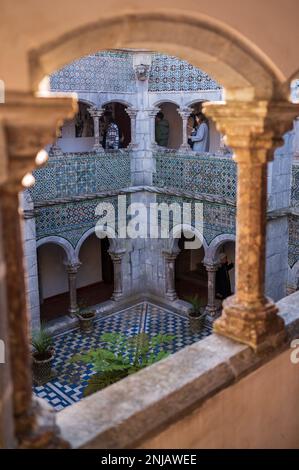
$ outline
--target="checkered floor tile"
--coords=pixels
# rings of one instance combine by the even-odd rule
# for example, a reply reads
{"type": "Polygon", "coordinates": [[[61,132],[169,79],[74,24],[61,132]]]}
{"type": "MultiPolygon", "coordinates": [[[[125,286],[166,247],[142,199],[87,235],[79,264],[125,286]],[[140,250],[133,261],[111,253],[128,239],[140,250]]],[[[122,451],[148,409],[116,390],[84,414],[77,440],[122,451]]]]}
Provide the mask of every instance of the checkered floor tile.
{"type": "Polygon", "coordinates": [[[102,346],[100,336],[105,332],[122,332],[129,336],[142,332],[152,335],[163,334],[174,335],[175,339],[167,347],[170,353],[174,353],[182,348],[208,336],[212,331],[212,320],[208,317],[200,333],[194,333],[190,330],[188,318],[172,311],[150,303],[144,302],[115,313],[110,314],[97,320],[93,332],[89,334],[82,334],[78,328],[54,337],[55,355],[53,366],[57,374],[50,382],[42,386],[35,386],[34,391],[36,395],[45,399],[58,411],[80,400],[88,379],[92,373],[91,366],[84,364],[71,364],[68,360],[78,353],[102,346]]]}

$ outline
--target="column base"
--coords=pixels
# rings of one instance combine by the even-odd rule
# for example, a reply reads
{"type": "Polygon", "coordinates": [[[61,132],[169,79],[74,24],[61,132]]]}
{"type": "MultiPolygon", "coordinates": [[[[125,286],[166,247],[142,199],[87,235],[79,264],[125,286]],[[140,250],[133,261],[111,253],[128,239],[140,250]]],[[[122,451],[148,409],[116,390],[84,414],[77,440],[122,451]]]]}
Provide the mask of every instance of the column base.
{"type": "Polygon", "coordinates": [[[167,292],[165,295],[168,300],[172,301],[176,301],[178,298],[177,293],[174,291],[169,291],[171,292],[167,292]]]}
{"type": "Polygon", "coordinates": [[[38,398],[33,400],[31,421],[33,421],[32,425],[26,428],[23,434],[18,435],[18,448],[23,449],[65,449],[70,448],[70,444],[61,437],[59,429],[55,421],[55,412],[43,399],[38,398]]]}
{"type": "Polygon", "coordinates": [[[78,307],[77,309],[75,309],[69,308],[68,311],[68,315],[72,318],[76,317],[78,315],[79,311],[78,307]]]}
{"type": "Polygon", "coordinates": [[[220,309],[216,307],[218,306],[208,306],[207,304],[205,311],[208,314],[212,317],[216,319],[219,315],[220,311],[220,309]]]}
{"type": "Polygon", "coordinates": [[[92,151],[99,153],[104,152],[104,147],[103,149],[102,145],[98,144],[100,145],[94,145],[92,149],[92,151]]]}
{"type": "Polygon", "coordinates": [[[234,340],[248,345],[258,352],[266,349],[278,347],[286,338],[286,333],[284,321],[278,314],[278,309],[274,303],[267,298],[263,305],[249,307],[240,305],[236,301],[235,296],[231,296],[223,302],[223,309],[221,317],[214,322],[213,327],[214,332],[225,336],[234,340]]]}
{"type": "Polygon", "coordinates": [[[111,297],[112,300],[117,301],[121,300],[123,297],[123,293],[119,293],[115,292],[117,293],[113,293],[111,297]]]}
{"type": "Polygon", "coordinates": [[[187,144],[183,144],[179,147],[179,151],[183,152],[190,151],[192,150],[190,146],[187,144]]]}

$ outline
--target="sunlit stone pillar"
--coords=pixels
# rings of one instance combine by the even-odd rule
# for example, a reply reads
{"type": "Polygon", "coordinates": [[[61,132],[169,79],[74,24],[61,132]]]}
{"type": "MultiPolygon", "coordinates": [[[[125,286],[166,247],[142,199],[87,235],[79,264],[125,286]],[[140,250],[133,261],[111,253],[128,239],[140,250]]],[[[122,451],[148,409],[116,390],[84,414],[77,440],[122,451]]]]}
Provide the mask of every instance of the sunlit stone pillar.
{"type": "Polygon", "coordinates": [[[190,115],[192,112],[192,108],[187,107],[185,108],[180,108],[177,110],[182,119],[182,143],[179,149],[183,151],[190,150],[190,146],[188,144],[188,131],[187,127],[188,123],[188,119],[190,115]]]}
{"type": "Polygon", "coordinates": [[[112,299],[116,301],[118,301],[123,295],[123,287],[122,266],[122,259],[125,253],[125,250],[114,250],[116,251],[109,250],[109,253],[111,257],[113,263],[114,273],[114,290],[112,295],[112,299]]]}
{"type": "Polygon", "coordinates": [[[80,268],[81,264],[82,263],[76,263],[72,264],[66,264],[66,268],[68,276],[69,290],[69,307],[68,311],[71,316],[73,316],[77,314],[79,309],[78,310],[77,297],[77,277],[78,269],[80,268]]]}
{"type": "Polygon", "coordinates": [[[206,104],[203,111],[216,122],[219,131],[226,135],[227,143],[235,152],[234,157],[238,167],[236,255],[236,293],[224,301],[222,315],[214,324],[214,331],[249,345],[258,350],[278,345],[285,337],[285,329],[283,320],[278,314],[278,309],[270,299],[266,298],[264,293],[265,281],[265,251],[266,229],[267,189],[267,163],[272,159],[275,148],[282,144],[282,136],[292,125],[294,117],[298,114],[298,106],[285,102],[277,102],[258,101],[254,102],[231,102],[220,104],[206,104]]]}
{"type": "Polygon", "coordinates": [[[217,312],[216,297],[216,273],[218,269],[219,265],[217,264],[210,263],[206,262],[204,265],[206,269],[208,276],[208,301],[207,305],[206,310],[211,316],[215,316],[217,312]]]}
{"type": "Polygon", "coordinates": [[[165,294],[167,299],[171,301],[175,301],[178,297],[175,288],[175,262],[180,250],[177,250],[173,251],[163,251],[163,253],[165,261],[165,294]]]}
{"type": "Polygon", "coordinates": [[[94,143],[93,150],[96,151],[102,151],[104,150],[101,144],[100,143],[99,121],[100,118],[103,114],[105,110],[103,109],[98,109],[95,107],[89,107],[88,110],[93,119],[94,123],[94,143]]]}
{"type": "Polygon", "coordinates": [[[126,107],[126,112],[129,116],[131,120],[131,141],[129,145],[129,148],[132,149],[137,148],[138,144],[137,145],[136,132],[136,118],[138,111],[138,110],[134,108],[128,107],[127,109],[126,107]]]}
{"type": "Polygon", "coordinates": [[[33,399],[32,390],[31,355],[29,332],[29,319],[25,287],[25,282],[23,246],[19,205],[19,191],[23,188],[21,182],[25,180],[24,175],[33,169],[40,160],[36,158],[39,150],[49,144],[55,137],[56,124],[64,118],[72,118],[77,106],[72,106],[72,100],[67,98],[36,98],[29,94],[17,93],[7,93],[6,101],[0,108],[0,120],[5,127],[5,145],[0,145],[1,160],[6,159],[7,167],[7,178],[1,182],[0,191],[0,205],[2,224],[2,238],[6,273],[5,278],[6,290],[5,294],[8,314],[9,357],[8,362],[11,373],[13,387],[12,400],[14,419],[14,435],[17,446],[23,448],[37,448],[64,447],[68,445],[59,437],[59,430],[55,423],[55,414],[46,407],[42,400],[33,399]]]}

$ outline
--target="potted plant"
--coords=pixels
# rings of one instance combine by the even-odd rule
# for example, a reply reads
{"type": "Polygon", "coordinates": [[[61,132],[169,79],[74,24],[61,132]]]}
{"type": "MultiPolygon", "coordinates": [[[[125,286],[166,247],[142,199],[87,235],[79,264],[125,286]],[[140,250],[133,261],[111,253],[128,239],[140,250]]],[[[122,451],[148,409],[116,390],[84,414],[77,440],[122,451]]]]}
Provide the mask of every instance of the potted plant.
{"type": "Polygon", "coordinates": [[[188,314],[189,316],[190,327],[193,332],[197,332],[203,327],[206,315],[205,308],[204,310],[204,305],[201,300],[196,294],[195,296],[189,297],[188,300],[191,303],[192,307],[188,314]]]}
{"type": "Polygon", "coordinates": [[[87,333],[87,332],[91,332],[93,330],[94,320],[96,315],[95,311],[91,310],[87,310],[87,304],[83,301],[82,300],[79,304],[79,311],[77,315],[79,322],[79,324],[81,331],[87,333]]]}
{"type": "Polygon", "coordinates": [[[32,358],[33,380],[39,385],[46,383],[53,378],[52,364],[55,352],[53,345],[53,341],[51,337],[43,326],[38,330],[34,331],[32,337],[32,345],[33,347],[32,358]]]}
{"type": "Polygon", "coordinates": [[[166,345],[172,342],[176,336],[159,334],[151,337],[146,333],[139,333],[132,336],[128,337],[122,333],[107,333],[101,334],[101,342],[104,342],[105,347],[89,350],[89,351],[77,354],[70,359],[70,363],[78,363],[92,365],[93,373],[88,380],[85,388],[83,394],[87,396],[104,388],[120,380],[125,377],[134,373],[167,357],[170,353],[165,350],[166,345]]]}

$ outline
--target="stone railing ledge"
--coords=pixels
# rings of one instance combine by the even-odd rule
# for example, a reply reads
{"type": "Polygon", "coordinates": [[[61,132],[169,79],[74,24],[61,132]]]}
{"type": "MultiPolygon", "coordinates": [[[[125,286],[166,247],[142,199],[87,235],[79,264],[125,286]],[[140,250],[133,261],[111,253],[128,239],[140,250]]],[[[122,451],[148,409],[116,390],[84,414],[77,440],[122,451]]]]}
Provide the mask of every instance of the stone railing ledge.
{"type": "Polygon", "coordinates": [[[250,347],[213,334],[207,338],[188,347],[154,365],[147,368],[99,392],[88,397],[58,413],[57,422],[61,429],[63,437],[75,448],[133,448],[138,446],[149,436],[160,431],[201,405],[208,399],[224,388],[228,387],[288,348],[292,338],[299,334],[299,291],[278,302],[288,330],[288,340],[277,349],[256,355],[250,347]]]}

